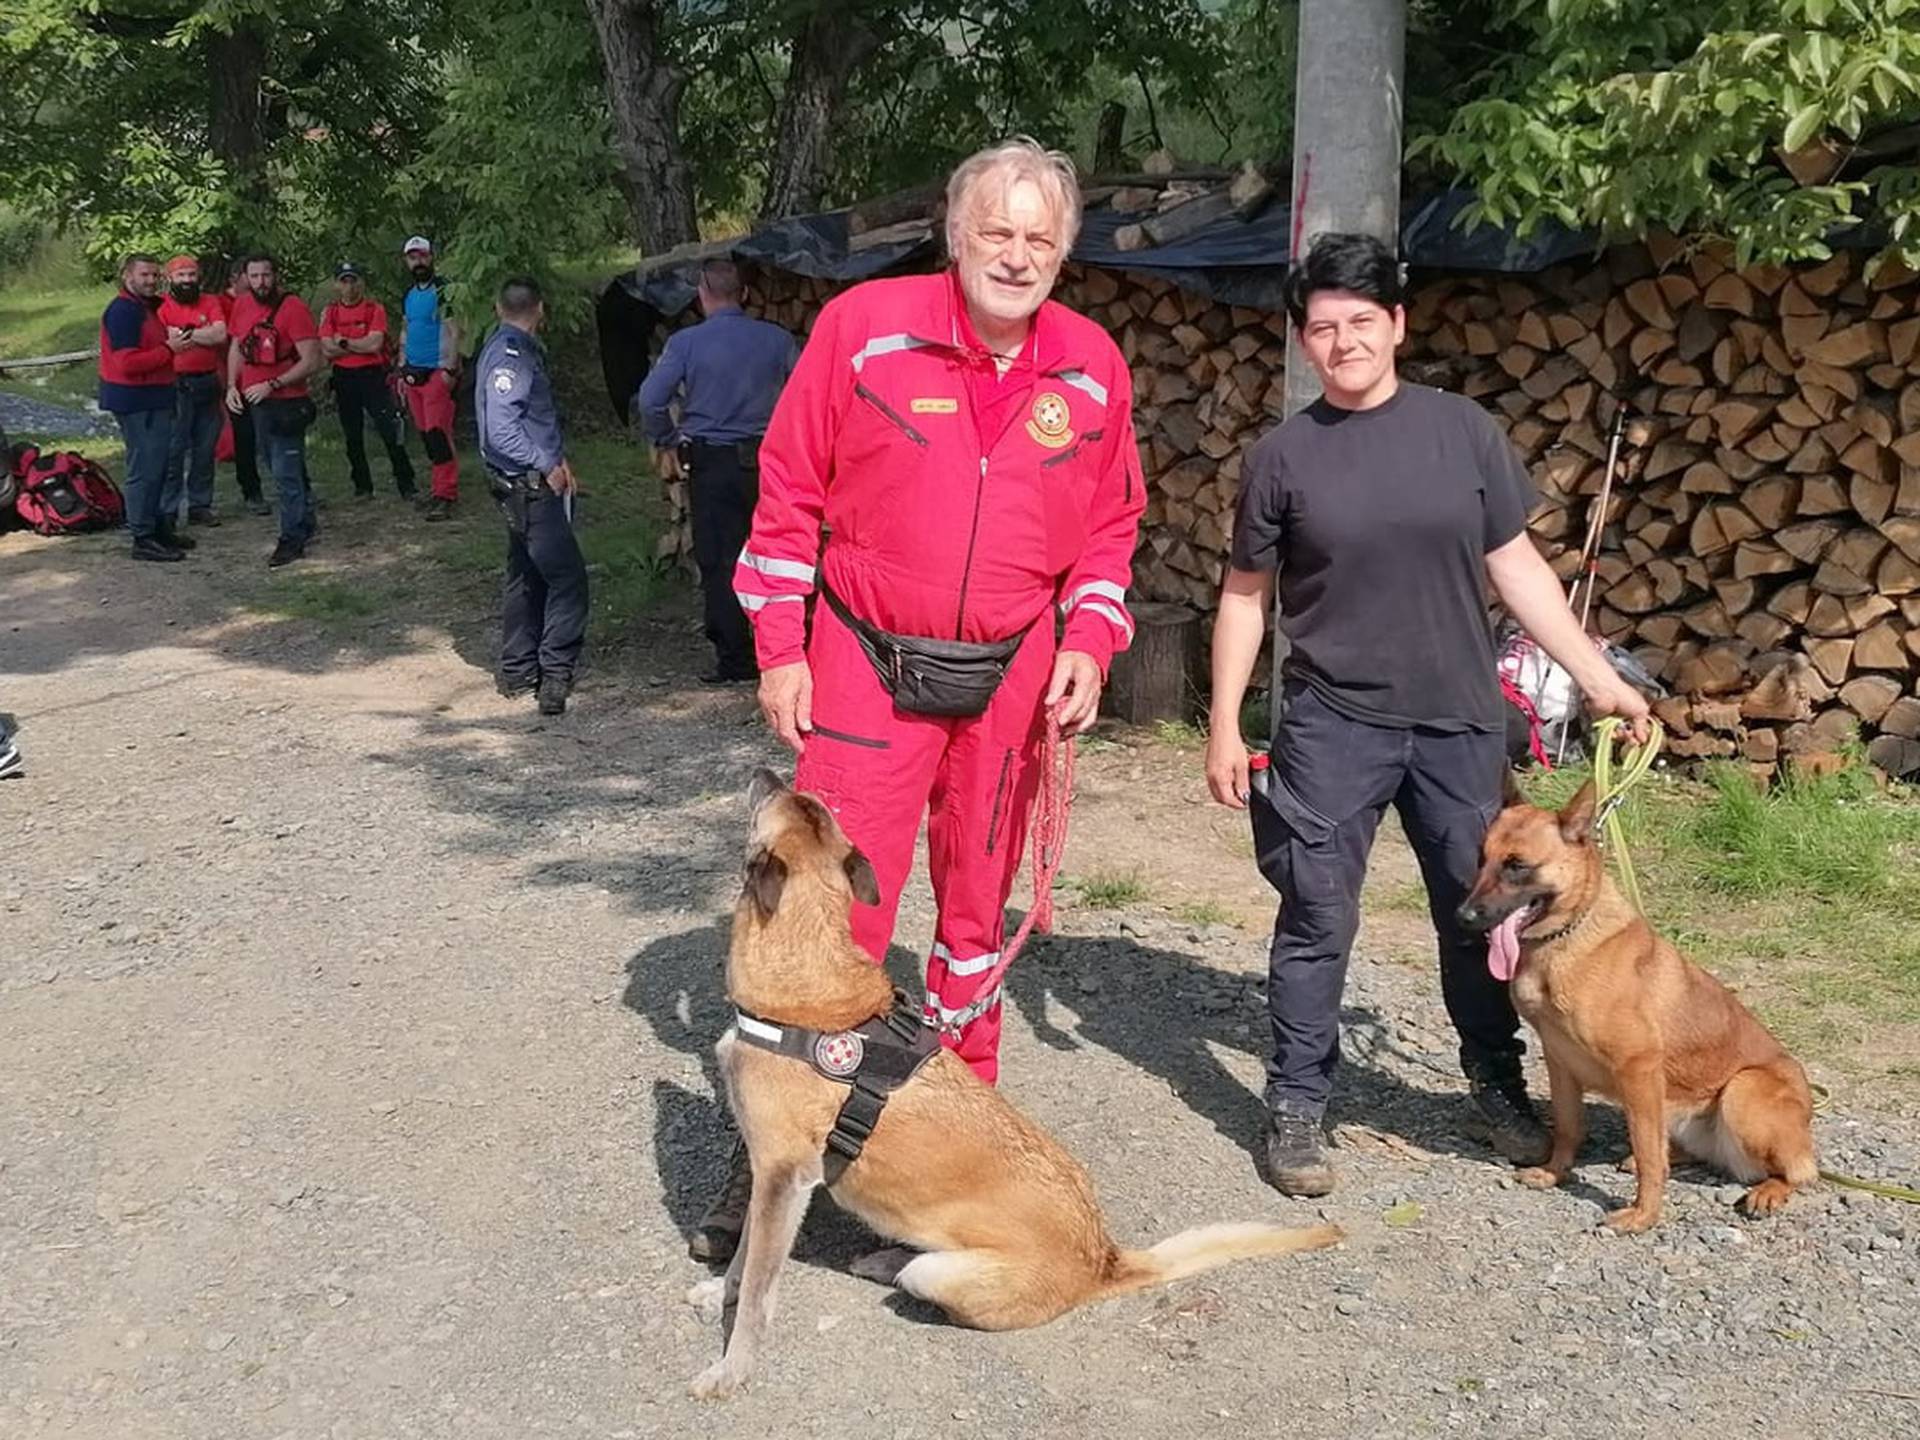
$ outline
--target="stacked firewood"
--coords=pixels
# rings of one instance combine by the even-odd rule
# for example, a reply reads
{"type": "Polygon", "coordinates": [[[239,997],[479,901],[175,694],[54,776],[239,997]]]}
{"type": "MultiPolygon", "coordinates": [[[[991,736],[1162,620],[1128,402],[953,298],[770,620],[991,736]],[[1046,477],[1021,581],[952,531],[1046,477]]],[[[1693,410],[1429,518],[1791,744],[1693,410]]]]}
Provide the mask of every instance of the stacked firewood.
{"type": "MultiPolygon", "coordinates": [[[[1662,708],[1678,756],[1744,758],[1766,774],[1787,756],[1831,752],[1858,730],[1889,773],[1920,775],[1920,283],[1892,265],[1869,277],[1859,257],[1841,255],[1816,267],[1732,269],[1726,255],[1669,241],[1612,250],[1598,265],[1560,267],[1532,277],[1440,277],[1419,284],[1410,303],[1402,373],[1484,404],[1526,459],[1542,498],[1531,529],[1563,580],[1573,581],[1605,476],[1611,427],[1624,406],[1620,455],[1594,572],[1592,628],[1633,652],[1676,693],[1662,708]]],[[[1068,266],[1057,296],[1110,330],[1134,374],[1136,427],[1149,498],[1134,568],[1137,597],[1212,609],[1228,554],[1245,451],[1280,419],[1287,322],[1283,314],[1224,305],[1156,277],[1068,266]]],[[[775,273],[761,277],[760,311],[802,335],[836,284],[775,273]]],[[[688,548],[679,532],[662,542],[670,555],[688,548]]]]}

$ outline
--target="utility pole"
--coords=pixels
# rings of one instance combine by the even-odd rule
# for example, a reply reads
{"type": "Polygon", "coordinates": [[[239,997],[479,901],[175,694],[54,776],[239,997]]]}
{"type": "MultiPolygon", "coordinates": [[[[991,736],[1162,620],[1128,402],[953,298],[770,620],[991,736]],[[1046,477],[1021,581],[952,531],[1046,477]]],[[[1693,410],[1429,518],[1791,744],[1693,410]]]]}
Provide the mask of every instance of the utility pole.
{"type": "MultiPolygon", "coordinates": [[[[1334,231],[1371,233],[1397,251],[1402,140],[1406,0],[1302,0],[1299,5],[1290,256],[1297,264],[1319,234],[1334,231]]],[[[1320,396],[1319,382],[1290,329],[1286,365],[1286,414],[1292,415],[1320,396]]]]}

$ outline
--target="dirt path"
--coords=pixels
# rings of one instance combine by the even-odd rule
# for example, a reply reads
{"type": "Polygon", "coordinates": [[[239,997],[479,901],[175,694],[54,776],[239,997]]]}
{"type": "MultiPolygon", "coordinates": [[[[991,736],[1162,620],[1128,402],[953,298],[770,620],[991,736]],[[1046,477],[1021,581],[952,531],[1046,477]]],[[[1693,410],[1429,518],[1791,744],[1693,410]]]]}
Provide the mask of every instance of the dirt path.
{"type": "MultiPolygon", "coordinates": [[[[776,1339],[755,1389],[724,1409],[697,1407],[683,1388],[717,1346],[680,1298],[698,1275],[681,1239],[718,1175],[722,1132],[707,1054],[725,1019],[718,978],[747,767],[773,755],[744,698],[682,687],[697,658],[678,623],[632,637],[644,664],[589,675],[569,717],[551,724],[495,697],[470,635],[426,627],[355,637],[233,611],[223,568],[258,565],[266,531],[234,523],[182,567],[131,567],[110,540],[0,539],[0,708],[19,713],[31,776],[0,791],[0,1435],[371,1440],[449,1436],[1214,1436],[1228,1429],[1333,1436],[1913,1433],[1920,1304],[1914,1211],[1821,1191],[1767,1225],[1735,1222],[1713,1178],[1685,1171],[1666,1227],[1638,1241],[1596,1235],[1593,1220],[1624,1183],[1606,1162],[1621,1133],[1609,1112],[1578,1188],[1547,1197],[1520,1190],[1457,1125],[1462,1107],[1416,918],[1389,904],[1372,914],[1350,985],[1339,1193],[1321,1209],[1353,1232],[1336,1252],[1235,1269],[1008,1337],[952,1331],[844,1272],[863,1237],[823,1201],[786,1278],[776,1339]]],[[[1006,1088],[1090,1164],[1119,1234],[1143,1240],[1213,1217],[1312,1217],[1259,1184],[1247,1159],[1259,1125],[1261,931],[1072,905],[1012,978],[1006,1088]]],[[[1253,918],[1267,907],[1235,826],[1200,808],[1189,758],[1123,746],[1087,757],[1072,867],[1148,867],[1165,902],[1182,890],[1253,918]]],[[[1916,1118],[1854,1109],[1821,1119],[1829,1163],[1915,1179],[1916,1118]]],[[[915,894],[901,941],[923,944],[931,912],[915,894]]],[[[1405,858],[1389,851],[1379,885],[1402,884],[1405,858]]]]}

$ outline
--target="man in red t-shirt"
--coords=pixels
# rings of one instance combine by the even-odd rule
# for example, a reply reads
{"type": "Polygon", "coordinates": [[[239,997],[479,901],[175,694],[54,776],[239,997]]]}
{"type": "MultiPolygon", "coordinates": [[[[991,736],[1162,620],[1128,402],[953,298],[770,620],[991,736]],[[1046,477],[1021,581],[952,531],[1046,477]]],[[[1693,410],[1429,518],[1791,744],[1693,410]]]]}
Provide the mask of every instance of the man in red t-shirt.
{"type": "Polygon", "coordinates": [[[305,457],[305,432],[317,414],[305,383],[323,364],[316,325],[306,302],[281,290],[275,260],[261,253],[246,260],[247,289],[230,313],[227,406],[236,415],[250,409],[259,449],[274,476],[279,502],[279,541],[268,563],[277,568],[301,557],[319,529],[312,507],[305,457]]]}
{"type": "Polygon", "coordinates": [[[213,526],[219,523],[214,510],[214,457],[222,422],[223,373],[227,346],[227,305],[222,295],[202,292],[199,261],[182,254],[169,261],[167,268],[168,292],[157,312],[170,337],[187,341],[174,359],[175,403],[171,446],[161,494],[161,514],[170,529],[178,520],[183,491],[188,505],[188,524],[213,526]]]}
{"type": "Polygon", "coordinates": [[[322,354],[332,364],[331,386],[335,395],[356,498],[369,500],[375,491],[364,445],[364,422],[369,418],[388,455],[397,491],[404,500],[416,499],[414,472],[402,441],[392,392],[388,322],[385,308],[367,295],[361,268],[345,261],[336,268],[336,300],[323,309],[319,327],[322,354]]]}

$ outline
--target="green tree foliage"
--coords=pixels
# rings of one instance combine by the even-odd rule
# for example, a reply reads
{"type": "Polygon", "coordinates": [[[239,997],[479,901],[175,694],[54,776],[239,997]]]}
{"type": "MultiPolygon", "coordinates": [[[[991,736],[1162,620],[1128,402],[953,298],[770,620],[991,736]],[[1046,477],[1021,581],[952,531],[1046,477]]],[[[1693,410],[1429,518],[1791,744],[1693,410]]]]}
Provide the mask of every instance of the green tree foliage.
{"type": "Polygon", "coordinates": [[[1477,42],[1458,24],[1445,37],[1461,58],[1476,57],[1451,89],[1452,115],[1416,140],[1411,153],[1476,186],[1479,198],[1467,219],[1531,228],[1550,218],[1617,238],[1656,226],[1734,241],[1740,260],[1823,258],[1831,234],[1878,211],[1903,259],[1920,261],[1920,170],[1900,160],[1914,142],[1888,143],[1888,131],[1920,119],[1920,0],[1495,0],[1479,9],[1477,42]]]}

